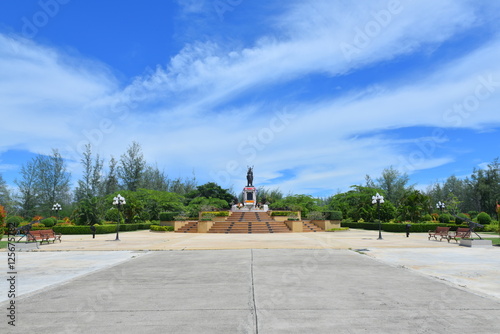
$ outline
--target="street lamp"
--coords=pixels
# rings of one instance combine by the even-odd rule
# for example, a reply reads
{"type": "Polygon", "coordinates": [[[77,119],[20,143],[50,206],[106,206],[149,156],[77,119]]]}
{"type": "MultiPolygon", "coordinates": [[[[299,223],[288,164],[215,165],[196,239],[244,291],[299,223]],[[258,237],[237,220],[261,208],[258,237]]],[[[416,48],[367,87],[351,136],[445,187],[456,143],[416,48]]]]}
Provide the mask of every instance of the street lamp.
{"type": "Polygon", "coordinates": [[[61,204],[57,203],[53,205],[52,210],[53,211],[57,212],[56,213],[57,220],[59,220],[59,214],[60,210],[62,210],[61,204]]]}
{"type": "Polygon", "coordinates": [[[380,210],[380,204],[383,204],[384,202],[384,197],[378,193],[374,196],[372,196],[372,204],[377,204],[377,212],[379,224],[379,235],[378,240],[382,240],[383,239],[381,235],[381,229],[380,210]]]}
{"type": "Polygon", "coordinates": [[[126,204],[125,198],[118,194],[117,196],[113,198],[113,205],[117,205],[118,206],[119,214],[119,220],[117,226],[116,233],[116,237],[115,241],[120,241],[119,236],[119,232],[121,217],[122,217],[121,212],[121,206],[126,204]]]}
{"type": "Polygon", "coordinates": [[[439,201],[436,205],[438,209],[440,209],[442,215],[444,209],[446,206],[443,202],[439,201]]]}

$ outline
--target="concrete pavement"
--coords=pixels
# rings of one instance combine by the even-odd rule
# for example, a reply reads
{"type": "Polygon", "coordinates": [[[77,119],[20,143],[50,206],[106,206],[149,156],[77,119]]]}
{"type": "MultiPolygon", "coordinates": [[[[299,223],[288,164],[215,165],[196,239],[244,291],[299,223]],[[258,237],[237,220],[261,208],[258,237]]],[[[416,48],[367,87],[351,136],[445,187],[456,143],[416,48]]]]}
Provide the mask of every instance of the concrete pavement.
{"type": "MultiPolygon", "coordinates": [[[[384,241],[376,240],[377,235],[369,231],[351,231],[339,233],[314,233],[263,235],[223,235],[215,237],[204,235],[161,234],[138,232],[120,234],[121,242],[106,241],[113,239],[110,235],[99,236],[101,240],[85,240],[80,236],[64,236],[61,244],[41,245],[42,252],[17,252],[18,270],[17,325],[14,330],[6,321],[5,279],[0,284],[2,294],[0,332],[9,334],[32,329],[42,333],[236,333],[448,333],[465,330],[479,333],[498,333],[500,329],[497,319],[500,309],[500,283],[494,274],[500,272],[500,248],[471,249],[444,242],[428,241],[424,235],[413,235],[407,239],[401,234],[384,234],[384,241]],[[136,250],[104,251],[109,245],[121,249],[131,248],[136,250]],[[161,246],[172,251],[147,251],[161,246]],[[59,249],[65,244],[72,252],[59,249]],[[75,250],[84,245],[88,251],[75,250]]],[[[2,252],[0,258],[6,264],[6,253],[2,252]]]]}

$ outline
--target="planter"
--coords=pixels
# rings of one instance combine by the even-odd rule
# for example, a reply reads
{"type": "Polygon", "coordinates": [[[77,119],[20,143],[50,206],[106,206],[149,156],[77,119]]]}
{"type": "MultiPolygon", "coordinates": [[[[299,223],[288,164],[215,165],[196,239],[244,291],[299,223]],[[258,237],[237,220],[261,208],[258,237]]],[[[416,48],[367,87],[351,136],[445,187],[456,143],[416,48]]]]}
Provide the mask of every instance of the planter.
{"type": "Polygon", "coordinates": [[[310,223],[311,223],[326,231],[334,228],[340,228],[340,220],[336,220],[332,221],[328,220],[311,220],[310,223]]]}

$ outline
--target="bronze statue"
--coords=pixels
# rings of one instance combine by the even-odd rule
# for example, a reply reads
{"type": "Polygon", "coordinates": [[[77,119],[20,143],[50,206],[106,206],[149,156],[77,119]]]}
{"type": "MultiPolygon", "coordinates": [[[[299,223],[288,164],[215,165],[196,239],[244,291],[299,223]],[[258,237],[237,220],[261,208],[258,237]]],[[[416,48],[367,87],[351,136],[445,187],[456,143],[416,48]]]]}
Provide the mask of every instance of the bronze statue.
{"type": "Polygon", "coordinates": [[[248,167],[247,178],[247,187],[253,187],[253,167],[248,167]]]}

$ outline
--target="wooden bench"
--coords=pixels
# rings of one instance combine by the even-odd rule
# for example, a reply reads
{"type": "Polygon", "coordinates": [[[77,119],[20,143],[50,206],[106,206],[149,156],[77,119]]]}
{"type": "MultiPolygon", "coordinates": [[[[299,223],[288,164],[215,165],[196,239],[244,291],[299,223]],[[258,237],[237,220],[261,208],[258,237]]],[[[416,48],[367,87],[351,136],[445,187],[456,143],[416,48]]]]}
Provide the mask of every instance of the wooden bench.
{"type": "Polygon", "coordinates": [[[450,227],[443,227],[439,226],[433,231],[431,230],[427,233],[429,233],[428,241],[432,237],[434,237],[436,241],[438,236],[440,237],[440,240],[438,241],[442,241],[443,238],[448,238],[448,234],[450,229],[450,227]]]}
{"type": "Polygon", "coordinates": [[[450,233],[449,231],[447,238],[449,243],[451,239],[453,239],[458,243],[457,237],[463,239],[470,238],[471,232],[470,228],[458,228],[456,232],[451,231],[450,233]]]}
{"type": "Polygon", "coordinates": [[[31,230],[27,236],[27,241],[40,241],[40,245],[44,242],[48,243],[52,240],[54,244],[55,240],[59,240],[61,243],[61,234],[57,234],[52,230],[31,230]]]}

